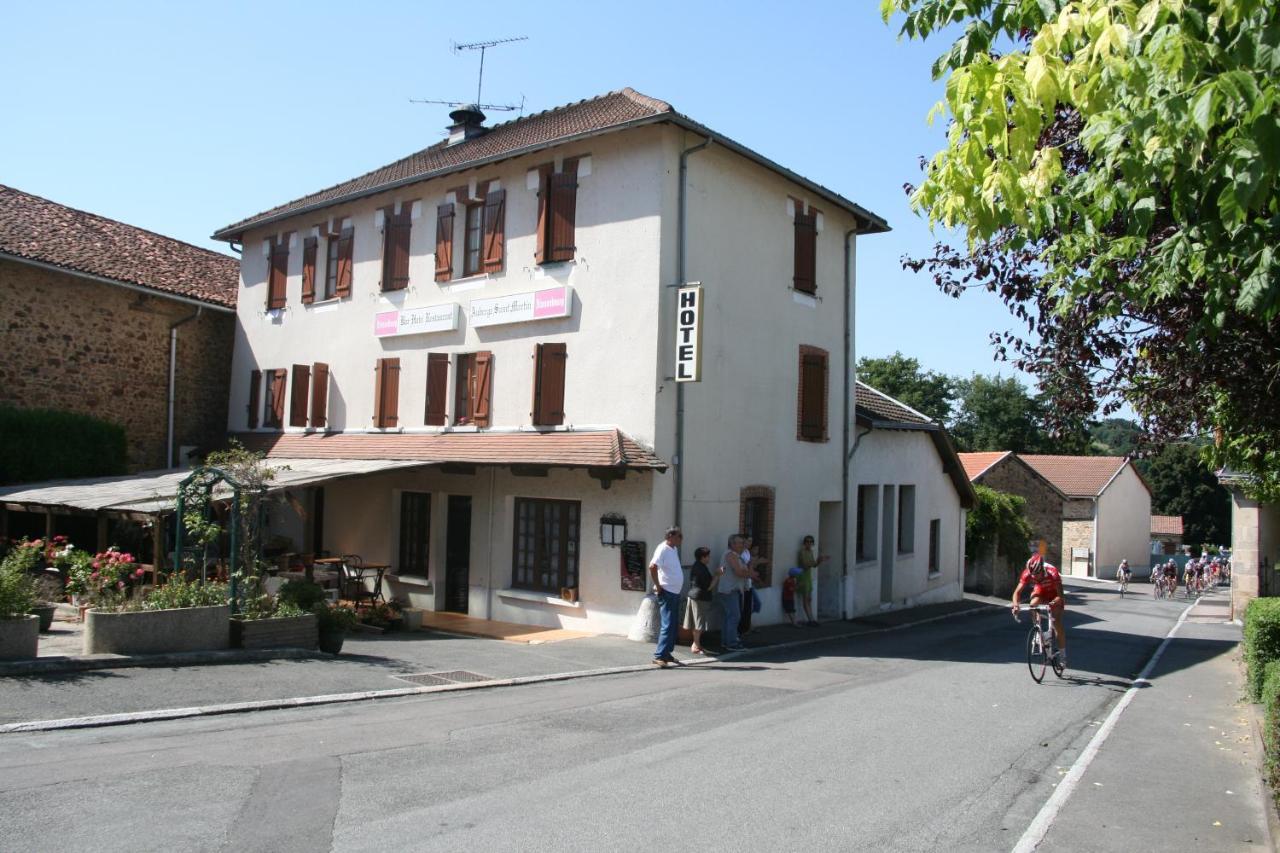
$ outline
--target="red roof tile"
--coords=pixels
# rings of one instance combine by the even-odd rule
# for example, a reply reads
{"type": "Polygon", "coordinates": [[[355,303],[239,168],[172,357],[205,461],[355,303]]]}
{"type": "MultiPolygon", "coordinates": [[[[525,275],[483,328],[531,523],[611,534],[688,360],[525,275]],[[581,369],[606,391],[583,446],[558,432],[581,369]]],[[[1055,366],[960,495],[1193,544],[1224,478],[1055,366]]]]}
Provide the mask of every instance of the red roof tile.
{"type": "Polygon", "coordinates": [[[1018,457],[1067,496],[1074,497],[1096,497],[1127,462],[1127,457],[1107,456],[1081,456],[1029,455],[1019,454],[1018,457]]]}
{"type": "Polygon", "coordinates": [[[998,451],[996,452],[971,452],[958,454],[960,460],[969,479],[973,481],[1003,458],[1009,455],[1010,451],[998,451]]]}
{"type": "Polygon", "coordinates": [[[1183,522],[1183,518],[1178,516],[1151,515],[1151,533],[1154,535],[1173,535],[1180,536],[1184,534],[1183,522]]]}
{"type": "Polygon", "coordinates": [[[465,432],[432,434],[370,433],[244,433],[234,436],[247,448],[264,452],[271,458],[316,458],[420,460],[424,462],[502,465],[520,464],[565,467],[599,467],[666,471],[667,464],[626,434],[617,429],[593,431],[521,432],[465,432]]]}
{"type": "Polygon", "coordinates": [[[230,308],[235,306],[240,260],[116,221],[75,209],[0,184],[0,253],[230,308]]]}

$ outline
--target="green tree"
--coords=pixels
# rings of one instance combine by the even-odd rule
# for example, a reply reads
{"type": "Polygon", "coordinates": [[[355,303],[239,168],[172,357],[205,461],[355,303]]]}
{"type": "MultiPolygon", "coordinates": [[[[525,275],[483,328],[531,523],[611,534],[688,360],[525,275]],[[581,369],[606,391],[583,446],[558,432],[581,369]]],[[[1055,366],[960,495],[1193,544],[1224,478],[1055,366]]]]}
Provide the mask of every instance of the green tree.
{"type": "Polygon", "coordinates": [[[956,393],[955,381],[951,377],[935,372],[922,370],[918,359],[903,356],[901,352],[897,352],[885,358],[860,358],[857,365],[857,375],[859,380],[900,401],[936,421],[947,424],[951,419],[956,393]]]}
{"type": "Polygon", "coordinates": [[[1230,541],[1231,527],[1230,494],[1217,481],[1212,471],[1205,465],[1199,448],[1189,443],[1168,444],[1161,452],[1145,461],[1143,473],[1152,491],[1152,514],[1181,516],[1184,524],[1184,543],[1198,545],[1206,543],[1224,544],[1230,541]]]}
{"type": "Polygon", "coordinates": [[[1006,556],[1020,560],[1026,556],[1033,530],[1025,516],[1025,501],[1022,497],[994,490],[986,486],[976,485],[977,502],[966,518],[966,558],[972,560],[982,555],[994,545],[1006,556]]]}
{"type": "Polygon", "coordinates": [[[959,32],[932,69],[947,80],[945,99],[937,111],[951,118],[947,146],[932,159],[912,202],[933,224],[965,230],[965,250],[940,246],[932,258],[914,262],[954,296],[974,285],[996,292],[1026,326],[1026,337],[1004,332],[998,346],[1055,398],[1055,416],[1090,417],[1100,399],[1107,414],[1127,400],[1158,442],[1213,431],[1216,440],[1206,454],[1253,477],[1254,494],[1280,498],[1280,407],[1273,404],[1280,380],[1280,140],[1280,3],[1248,0],[881,0],[886,21],[898,15],[902,34],[912,39],[959,32]]]}
{"type": "Polygon", "coordinates": [[[1040,452],[1052,444],[1041,428],[1043,407],[1016,378],[988,377],[976,374],[969,379],[957,381],[960,398],[959,412],[952,428],[952,434],[963,451],[989,451],[1040,452]]]}
{"type": "Polygon", "coordinates": [[[1090,432],[1093,443],[1091,449],[1094,455],[1129,456],[1138,451],[1142,442],[1143,434],[1140,425],[1131,420],[1123,418],[1108,418],[1091,425],[1090,432]]]}

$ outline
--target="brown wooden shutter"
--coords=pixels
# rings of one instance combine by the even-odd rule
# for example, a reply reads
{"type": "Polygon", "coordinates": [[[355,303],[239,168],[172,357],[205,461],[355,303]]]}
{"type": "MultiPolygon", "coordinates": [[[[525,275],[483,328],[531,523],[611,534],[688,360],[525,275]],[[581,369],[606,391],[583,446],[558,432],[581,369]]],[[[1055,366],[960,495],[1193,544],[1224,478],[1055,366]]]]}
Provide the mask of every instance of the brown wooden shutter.
{"type": "Polygon", "coordinates": [[[811,294],[816,292],[816,215],[811,211],[807,214],[800,212],[798,202],[795,219],[794,278],[794,288],[798,291],[811,294]]]}
{"type": "Polygon", "coordinates": [[[306,237],[303,242],[302,294],[302,304],[312,304],[315,299],[315,283],[316,263],[318,239],[314,237],[306,237]]]}
{"type": "Polygon", "coordinates": [[[478,427],[489,427],[491,420],[491,403],[493,355],[488,351],[483,351],[475,354],[474,388],[472,398],[473,422],[478,427]]]}
{"type": "Polygon", "coordinates": [[[548,260],[550,210],[551,199],[550,184],[550,178],[552,174],[552,164],[547,164],[539,167],[538,213],[536,230],[537,238],[535,257],[535,262],[540,265],[548,260]]]}
{"type": "Polygon", "coordinates": [[[561,425],[564,421],[564,412],[565,368],[567,356],[566,345],[562,343],[548,343],[535,345],[534,398],[532,421],[534,425],[561,425]]]}
{"type": "Polygon", "coordinates": [[[505,190],[499,190],[487,193],[484,210],[484,230],[482,268],[484,272],[498,272],[503,269],[505,248],[505,190]]]}
{"type": "Polygon", "coordinates": [[[267,309],[271,310],[285,307],[286,301],[286,289],[288,254],[288,236],[281,242],[272,243],[270,255],[269,278],[267,301],[267,309]]]}
{"type": "Polygon", "coordinates": [[[272,372],[271,381],[271,409],[269,426],[282,429],[284,421],[285,397],[288,379],[288,371],[281,369],[277,369],[272,372]]]}
{"type": "Polygon", "coordinates": [[[400,366],[398,358],[379,359],[376,367],[375,410],[375,426],[382,428],[390,428],[398,425],[398,390],[400,366]]]}
{"type": "Polygon", "coordinates": [[[354,230],[351,226],[341,230],[339,237],[336,280],[335,285],[335,295],[339,297],[349,296],[351,292],[352,282],[354,230]]]}
{"type": "Polygon", "coordinates": [[[550,247],[547,253],[547,261],[569,261],[573,260],[576,247],[575,242],[577,167],[576,161],[564,161],[564,171],[550,175],[550,192],[549,225],[550,247]]]}
{"type": "Polygon", "coordinates": [[[307,423],[307,408],[310,379],[310,366],[294,364],[292,368],[292,384],[290,402],[290,412],[289,425],[295,427],[305,427],[307,423]]]}
{"type": "Polygon", "coordinates": [[[449,355],[442,353],[428,353],[427,369],[425,425],[443,426],[446,422],[446,410],[449,367],[449,355]]]}
{"type": "Polygon", "coordinates": [[[261,408],[262,372],[256,369],[251,371],[251,376],[248,403],[248,429],[256,429],[259,424],[259,415],[261,408]]]}
{"type": "Polygon", "coordinates": [[[384,224],[384,241],[382,287],[383,291],[401,290],[407,287],[409,280],[408,264],[409,258],[409,242],[411,225],[410,204],[404,201],[401,207],[402,212],[398,215],[393,214],[393,207],[385,207],[384,224]]]}
{"type": "Polygon", "coordinates": [[[454,222],[454,204],[448,203],[437,206],[437,223],[435,249],[435,280],[440,281],[449,281],[452,276],[452,253],[454,222]]]}
{"type": "Polygon", "coordinates": [[[801,377],[799,432],[801,438],[809,440],[822,440],[826,438],[826,421],[825,400],[827,376],[827,357],[819,353],[802,353],[801,358],[801,377]]]}
{"type": "Polygon", "coordinates": [[[312,427],[317,429],[327,427],[327,399],[329,372],[328,365],[324,363],[315,363],[313,367],[313,386],[311,404],[311,415],[310,422],[312,427]]]}

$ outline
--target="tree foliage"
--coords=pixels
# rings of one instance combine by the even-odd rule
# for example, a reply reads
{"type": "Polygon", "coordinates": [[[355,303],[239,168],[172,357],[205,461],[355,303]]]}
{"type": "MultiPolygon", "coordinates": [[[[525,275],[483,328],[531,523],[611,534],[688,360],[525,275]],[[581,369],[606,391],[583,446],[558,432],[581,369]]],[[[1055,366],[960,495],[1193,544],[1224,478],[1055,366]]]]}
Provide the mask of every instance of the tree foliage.
{"type": "Polygon", "coordinates": [[[966,516],[966,558],[972,560],[984,554],[994,545],[1000,553],[1006,556],[1020,559],[1026,555],[1033,530],[1025,516],[1025,501],[1022,497],[994,490],[983,485],[975,485],[977,500],[974,508],[966,516]]]}
{"type": "Polygon", "coordinates": [[[882,358],[860,358],[857,364],[858,379],[940,423],[950,423],[956,395],[955,381],[947,375],[923,370],[917,359],[896,352],[890,356],[882,358]]]}
{"type": "Polygon", "coordinates": [[[935,110],[951,118],[947,146],[934,156],[911,200],[933,225],[964,229],[965,248],[939,245],[931,258],[913,260],[953,296],[976,285],[999,294],[1026,330],[994,335],[998,353],[1032,375],[1056,403],[1051,416],[1060,423],[1092,417],[1100,401],[1106,414],[1129,401],[1157,441],[1213,431],[1212,461],[1250,475],[1257,495],[1280,498],[1280,379],[1280,93],[1280,3],[1246,0],[881,0],[886,21],[897,15],[903,36],[924,39],[959,23],[960,35],[934,64],[935,77],[947,77],[944,101],[935,110]]]}
{"type": "Polygon", "coordinates": [[[1230,496],[1203,461],[1200,449],[1188,443],[1174,443],[1166,446],[1156,455],[1144,461],[1141,467],[1152,492],[1152,514],[1181,516],[1184,524],[1183,543],[1199,546],[1206,543],[1223,544],[1231,541],[1231,515],[1230,496]]]}

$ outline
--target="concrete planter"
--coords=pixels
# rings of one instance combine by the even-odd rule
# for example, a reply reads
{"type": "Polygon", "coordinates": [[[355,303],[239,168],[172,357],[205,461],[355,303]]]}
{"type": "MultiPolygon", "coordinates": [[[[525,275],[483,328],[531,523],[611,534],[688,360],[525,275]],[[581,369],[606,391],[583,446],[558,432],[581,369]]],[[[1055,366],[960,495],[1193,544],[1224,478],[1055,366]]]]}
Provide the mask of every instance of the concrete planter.
{"type": "Polygon", "coordinates": [[[308,649],[318,648],[318,629],[315,614],[305,614],[301,616],[249,620],[231,619],[231,639],[234,647],[249,649],[292,647],[308,649]]]}
{"type": "Polygon", "coordinates": [[[38,653],[39,625],[39,617],[35,615],[26,615],[9,619],[0,619],[0,660],[23,660],[36,658],[38,653]]]}
{"type": "Polygon", "coordinates": [[[230,645],[230,608],[226,605],[216,606],[116,613],[91,609],[86,612],[84,639],[84,654],[109,653],[131,655],[225,649],[230,645]]]}

